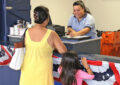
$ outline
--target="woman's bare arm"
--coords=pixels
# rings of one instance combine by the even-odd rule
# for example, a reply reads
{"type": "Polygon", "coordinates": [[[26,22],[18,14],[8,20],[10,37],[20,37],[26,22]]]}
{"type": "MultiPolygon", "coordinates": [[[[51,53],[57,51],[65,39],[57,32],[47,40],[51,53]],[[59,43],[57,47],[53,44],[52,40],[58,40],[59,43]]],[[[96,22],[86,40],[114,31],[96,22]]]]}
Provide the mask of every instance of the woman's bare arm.
{"type": "Polygon", "coordinates": [[[67,50],[66,46],[65,46],[56,32],[53,32],[53,45],[56,50],[61,54],[65,53],[67,50]]]}

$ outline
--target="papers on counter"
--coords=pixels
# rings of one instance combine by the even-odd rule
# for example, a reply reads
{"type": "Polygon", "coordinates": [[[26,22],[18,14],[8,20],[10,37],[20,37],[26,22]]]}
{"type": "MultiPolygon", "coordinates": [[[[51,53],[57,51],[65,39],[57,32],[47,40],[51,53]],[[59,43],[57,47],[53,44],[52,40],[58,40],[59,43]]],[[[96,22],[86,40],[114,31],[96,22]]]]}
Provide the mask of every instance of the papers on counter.
{"type": "Polygon", "coordinates": [[[68,35],[61,37],[67,39],[76,39],[80,40],[85,39],[90,39],[90,36],[78,36],[72,37],[68,35]]]}

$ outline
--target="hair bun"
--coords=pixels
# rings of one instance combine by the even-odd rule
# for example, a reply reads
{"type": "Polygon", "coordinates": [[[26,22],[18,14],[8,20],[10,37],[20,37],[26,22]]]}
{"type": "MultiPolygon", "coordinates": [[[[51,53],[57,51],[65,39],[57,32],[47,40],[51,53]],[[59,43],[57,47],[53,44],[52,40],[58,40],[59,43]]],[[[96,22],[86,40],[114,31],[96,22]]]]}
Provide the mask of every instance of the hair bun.
{"type": "Polygon", "coordinates": [[[49,13],[48,8],[47,8],[43,6],[39,6],[35,8],[34,11],[34,17],[35,23],[40,24],[41,24],[49,17],[49,13]]]}
{"type": "Polygon", "coordinates": [[[39,21],[39,13],[38,12],[34,12],[34,17],[35,21],[39,21]]]}

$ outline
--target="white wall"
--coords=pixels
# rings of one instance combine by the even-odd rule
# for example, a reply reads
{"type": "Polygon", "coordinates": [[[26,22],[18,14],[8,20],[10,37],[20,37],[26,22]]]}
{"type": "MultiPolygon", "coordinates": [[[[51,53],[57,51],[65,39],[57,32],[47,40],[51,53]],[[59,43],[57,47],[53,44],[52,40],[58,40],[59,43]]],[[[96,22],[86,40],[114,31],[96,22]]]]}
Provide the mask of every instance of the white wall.
{"type": "Polygon", "coordinates": [[[67,26],[70,15],[71,17],[72,11],[72,5],[74,1],[75,0],[31,0],[31,4],[32,8],[31,12],[32,24],[33,22],[33,10],[36,6],[43,5],[49,8],[50,13],[53,24],[64,25],[62,26],[67,26]]]}
{"type": "Polygon", "coordinates": [[[96,23],[96,28],[102,30],[107,30],[114,31],[120,29],[120,0],[84,0],[85,3],[91,11],[93,16],[95,17],[96,23]]]}

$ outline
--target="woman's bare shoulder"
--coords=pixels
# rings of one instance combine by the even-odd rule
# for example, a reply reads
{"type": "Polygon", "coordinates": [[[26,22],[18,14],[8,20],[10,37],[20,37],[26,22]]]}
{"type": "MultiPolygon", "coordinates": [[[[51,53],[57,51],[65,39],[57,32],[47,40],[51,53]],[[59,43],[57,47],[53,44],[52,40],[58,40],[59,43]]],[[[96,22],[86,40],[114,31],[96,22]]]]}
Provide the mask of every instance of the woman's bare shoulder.
{"type": "Polygon", "coordinates": [[[34,30],[33,28],[29,28],[27,29],[29,33],[30,32],[34,30]]]}
{"type": "Polygon", "coordinates": [[[51,33],[51,37],[57,37],[59,35],[54,31],[52,29],[51,33]]]}

